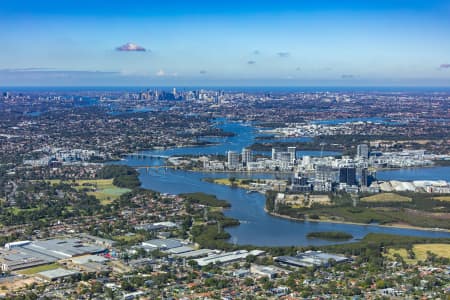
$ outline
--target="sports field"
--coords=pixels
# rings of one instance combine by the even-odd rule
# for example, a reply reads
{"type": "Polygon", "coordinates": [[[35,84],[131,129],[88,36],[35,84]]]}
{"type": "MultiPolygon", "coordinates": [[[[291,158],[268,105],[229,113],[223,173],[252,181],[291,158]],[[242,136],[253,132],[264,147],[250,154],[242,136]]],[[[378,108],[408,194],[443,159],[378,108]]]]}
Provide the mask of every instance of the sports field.
{"type": "MultiPolygon", "coordinates": [[[[91,180],[85,180],[65,181],[64,183],[70,184],[74,188],[78,190],[85,190],[88,195],[92,195],[96,197],[103,204],[107,204],[118,198],[123,194],[132,190],[126,188],[122,188],[118,187],[113,184],[113,179],[93,179],[91,180]]],[[[59,183],[59,180],[52,180],[51,183],[59,183]]]]}

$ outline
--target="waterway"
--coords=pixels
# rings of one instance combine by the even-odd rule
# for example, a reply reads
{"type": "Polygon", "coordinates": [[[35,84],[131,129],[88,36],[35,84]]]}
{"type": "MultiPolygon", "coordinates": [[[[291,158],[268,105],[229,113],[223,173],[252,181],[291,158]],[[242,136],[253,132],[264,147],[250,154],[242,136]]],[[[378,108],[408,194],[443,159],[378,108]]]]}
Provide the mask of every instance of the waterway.
{"type": "MultiPolygon", "coordinates": [[[[362,225],[320,222],[299,222],[272,216],[264,212],[265,199],[264,195],[257,193],[248,193],[243,189],[224,186],[202,181],[206,177],[224,177],[233,176],[241,178],[274,178],[272,174],[250,174],[246,173],[238,174],[195,172],[169,169],[165,170],[150,170],[140,169],[140,179],[144,188],[155,190],[164,193],[176,194],[194,192],[202,192],[214,195],[231,203],[231,208],[224,211],[226,215],[240,220],[241,225],[225,229],[232,235],[231,242],[239,244],[250,244],[260,246],[320,245],[336,243],[317,239],[309,239],[305,236],[310,232],[319,231],[343,231],[354,235],[352,241],[362,238],[370,232],[414,236],[437,237],[450,237],[450,233],[445,232],[386,227],[374,225],[362,225]]],[[[215,145],[200,147],[188,147],[149,151],[143,152],[147,154],[170,156],[174,155],[225,154],[227,150],[239,151],[253,143],[256,136],[256,131],[250,124],[227,122],[220,119],[216,125],[227,131],[235,133],[233,137],[218,138],[214,139],[215,145]]],[[[441,168],[418,169],[380,172],[384,179],[401,179],[395,177],[401,175],[405,178],[411,178],[411,171],[419,177],[421,172],[436,174],[436,179],[444,179],[449,180],[450,168],[445,166],[440,172],[432,172],[441,168]],[[403,172],[400,174],[394,172],[403,172]]],[[[130,166],[149,165],[164,165],[163,159],[140,158],[130,156],[119,162],[130,166]]],[[[308,155],[315,156],[320,155],[320,151],[297,151],[299,156],[308,155]]],[[[322,155],[334,155],[337,153],[324,151],[322,155]]]]}

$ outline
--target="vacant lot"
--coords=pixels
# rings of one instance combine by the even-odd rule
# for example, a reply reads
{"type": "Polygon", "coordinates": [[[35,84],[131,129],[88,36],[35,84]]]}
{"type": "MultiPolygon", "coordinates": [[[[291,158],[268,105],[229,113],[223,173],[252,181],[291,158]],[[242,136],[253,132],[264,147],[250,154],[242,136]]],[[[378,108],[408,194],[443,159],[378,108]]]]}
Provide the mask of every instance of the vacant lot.
{"type": "Polygon", "coordinates": [[[408,264],[417,264],[418,261],[425,261],[427,257],[427,253],[428,251],[440,257],[450,258],[450,244],[415,244],[413,247],[413,251],[415,255],[415,259],[408,258],[408,254],[407,250],[403,248],[397,249],[389,249],[387,256],[393,259],[395,254],[399,254],[408,264]]]}
{"type": "Polygon", "coordinates": [[[393,193],[381,193],[374,195],[370,196],[361,198],[360,201],[365,202],[411,202],[412,200],[411,198],[393,193]]]}
{"type": "Polygon", "coordinates": [[[60,267],[58,264],[54,263],[53,264],[43,265],[25,269],[23,270],[18,271],[18,273],[25,275],[32,275],[41,272],[45,271],[52,270],[56,269],[60,267]]]}
{"type": "Polygon", "coordinates": [[[3,279],[1,283],[0,284],[0,289],[2,290],[2,294],[4,292],[9,292],[25,288],[26,287],[38,282],[36,278],[29,277],[27,278],[19,278],[15,277],[8,280],[3,279]]]}
{"type": "Polygon", "coordinates": [[[239,179],[231,180],[228,178],[221,178],[219,179],[214,179],[214,183],[219,184],[230,186],[234,185],[241,188],[248,189],[250,188],[250,186],[243,182],[249,181],[244,179],[239,179]]]}
{"type": "Polygon", "coordinates": [[[314,204],[325,205],[323,206],[330,205],[331,205],[331,201],[328,195],[309,195],[305,197],[305,195],[301,194],[287,194],[289,195],[285,195],[285,203],[290,206],[294,208],[299,208],[310,207],[314,204]]]}
{"type": "Polygon", "coordinates": [[[132,235],[123,235],[113,236],[113,239],[121,243],[130,244],[135,244],[139,242],[143,241],[144,237],[142,234],[134,234],[132,235]]]}
{"type": "Polygon", "coordinates": [[[414,253],[416,254],[416,258],[420,260],[425,260],[427,256],[427,251],[431,251],[430,252],[435,254],[440,257],[450,258],[450,244],[415,244],[413,248],[414,253]]]}

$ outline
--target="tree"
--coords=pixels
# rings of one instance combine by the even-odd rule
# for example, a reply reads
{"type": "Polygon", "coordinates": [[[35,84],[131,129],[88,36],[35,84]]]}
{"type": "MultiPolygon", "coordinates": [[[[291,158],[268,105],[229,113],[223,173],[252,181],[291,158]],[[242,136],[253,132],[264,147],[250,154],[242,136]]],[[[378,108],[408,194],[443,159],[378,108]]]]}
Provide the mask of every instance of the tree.
{"type": "Polygon", "coordinates": [[[244,285],[249,286],[255,285],[254,284],[254,280],[250,277],[246,277],[244,280],[244,285]]]}
{"type": "Polygon", "coordinates": [[[250,263],[254,263],[256,260],[256,256],[252,255],[248,255],[246,258],[246,262],[250,263]]]}
{"type": "Polygon", "coordinates": [[[125,280],[121,282],[121,286],[123,290],[128,291],[133,291],[134,289],[133,285],[127,280],[125,280]]]}

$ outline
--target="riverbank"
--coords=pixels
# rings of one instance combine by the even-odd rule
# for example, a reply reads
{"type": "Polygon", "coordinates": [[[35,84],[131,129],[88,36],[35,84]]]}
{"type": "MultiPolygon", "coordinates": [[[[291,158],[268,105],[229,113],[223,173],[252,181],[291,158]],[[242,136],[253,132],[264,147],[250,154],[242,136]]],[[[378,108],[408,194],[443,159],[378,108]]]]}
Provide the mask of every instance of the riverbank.
{"type": "Polygon", "coordinates": [[[264,194],[269,190],[273,190],[277,187],[280,192],[287,190],[286,189],[287,180],[267,179],[246,179],[230,177],[231,178],[203,178],[202,181],[204,181],[215,184],[222,185],[234,188],[241,188],[247,191],[247,193],[254,192],[258,192],[264,194]]]}
{"type": "MultiPolygon", "coordinates": [[[[352,225],[369,226],[373,226],[387,228],[411,229],[415,230],[439,232],[446,232],[450,233],[450,229],[440,228],[435,228],[415,226],[404,222],[395,222],[383,224],[366,223],[338,220],[328,217],[323,216],[319,216],[320,219],[314,219],[310,218],[302,219],[276,213],[269,211],[265,205],[263,210],[268,214],[275,217],[286,219],[298,222],[307,222],[324,223],[345,224],[352,225]]],[[[247,184],[242,184],[247,180],[243,179],[236,179],[232,180],[225,178],[205,178],[202,180],[212,183],[232,187],[241,188],[247,190],[251,190],[251,187],[247,184]]]]}
{"type": "Polygon", "coordinates": [[[353,235],[350,234],[345,232],[339,231],[322,231],[318,232],[311,232],[307,234],[307,238],[312,239],[319,239],[333,241],[344,241],[348,240],[353,239],[353,235]]]}
{"type": "MultiPolygon", "coordinates": [[[[275,174],[287,175],[285,174],[292,175],[294,171],[294,169],[287,171],[260,170],[223,170],[213,170],[195,167],[191,168],[186,167],[180,164],[178,169],[185,171],[199,172],[208,173],[235,173],[258,174],[269,174],[277,175],[275,174]]],[[[374,170],[378,172],[391,171],[411,170],[430,169],[442,167],[446,167],[450,166],[445,164],[441,165],[442,164],[436,163],[439,161],[433,161],[434,163],[430,165],[415,166],[405,167],[379,167],[374,170]]],[[[184,154],[180,155],[172,155],[179,158],[184,158],[189,159],[193,157],[198,157],[205,156],[200,154],[196,155],[189,155],[184,154]]],[[[172,149],[180,148],[192,148],[201,147],[204,145],[190,145],[186,146],[177,146],[172,149]]],[[[219,145],[218,143],[212,143],[205,146],[210,146],[219,145]]],[[[313,151],[321,151],[319,150],[310,150],[313,151]]],[[[381,182],[386,180],[380,179],[381,182]]],[[[173,148],[167,148],[166,150],[173,148]]]]}
{"type": "Polygon", "coordinates": [[[197,169],[198,168],[192,169],[185,169],[181,167],[180,166],[180,170],[192,172],[211,173],[223,173],[244,174],[258,174],[279,175],[292,175],[293,171],[288,172],[274,171],[257,170],[255,171],[235,170],[217,170],[197,169]]]}
{"type": "MultiPolygon", "coordinates": [[[[227,227],[224,231],[229,233],[233,242],[239,245],[251,244],[258,246],[281,246],[300,245],[323,246],[331,243],[323,241],[306,239],[306,235],[313,231],[331,231],[336,230],[346,232],[351,232],[355,239],[363,239],[367,234],[376,233],[432,238],[442,237],[446,238],[450,236],[448,232],[435,232],[427,230],[399,229],[392,227],[381,227],[367,226],[366,221],[354,224],[340,224],[321,222],[303,224],[302,222],[294,223],[282,218],[272,216],[264,211],[264,195],[257,193],[248,193],[246,189],[228,187],[224,185],[213,184],[201,180],[207,177],[236,177],[247,178],[251,177],[272,178],[267,172],[216,171],[196,170],[185,171],[180,169],[169,169],[163,172],[150,172],[140,169],[139,174],[143,188],[170,194],[179,194],[197,192],[212,194],[231,203],[231,207],[223,211],[225,215],[242,221],[239,226],[227,227]]],[[[146,153],[162,156],[188,156],[217,155],[229,150],[239,152],[253,142],[255,136],[253,129],[236,123],[229,122],[221,125],[222,129],[235,132],[237,136],[227,139],[217,139],[215,146],[201,147],[180,147],[157,151],[151,151],[146,153]]],[[[153,165],[165,166],[166,162],[163,158],[141,158],[130,156],[116,164],[125,164],[130,166],[153,165]]],[[[274,177],[284,178],[292,173],[288,172],[283,174],[275,172],[274,177]]],[[[436,176],[446,178],[447,170],[439,172],[436,176]]],[[[389,221],[393,222],[398,220],[389,220],[380,220],[380,223],[389,221]]],[[[417,176],[421,178],[425,176],[417,176]]]]}
{"type": "Polygon", "coordinates": [[[270,215],[278,218],[285,219],[298,222],[306,222],[325,223],[346,224],[351,225],[368,226],[372,226],[388,228],[411,229],[415,230],[430,231],[446,232],[450,233],[449,229],[438,228],[434,228],[420,227],[398,222],[385,224],[371,224],[354,222],[337,220],[332,219],[328,218],[322,219],[301,219],[268,211],[266,207],[264,207],[264,211],[270,215]]]}

